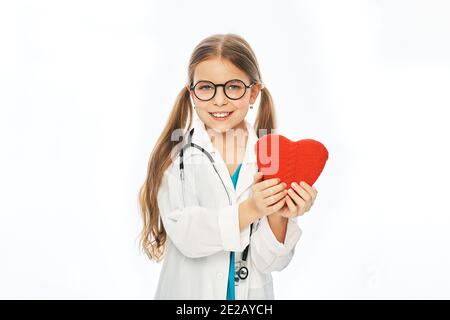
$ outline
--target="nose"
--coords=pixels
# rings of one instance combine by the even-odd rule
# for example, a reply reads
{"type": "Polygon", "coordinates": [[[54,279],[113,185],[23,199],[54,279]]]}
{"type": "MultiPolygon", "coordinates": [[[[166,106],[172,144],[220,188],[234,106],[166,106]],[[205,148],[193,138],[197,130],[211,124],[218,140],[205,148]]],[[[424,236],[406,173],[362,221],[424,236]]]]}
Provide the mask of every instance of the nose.
{"type": "Polygon", "coordinates": [[[224,87],[222,86],[217,86],[216,89],[216,93],[213,99],[214,103],[219,106],[228,104],[227,103],[227,98],[224,93],[224,87]]]}

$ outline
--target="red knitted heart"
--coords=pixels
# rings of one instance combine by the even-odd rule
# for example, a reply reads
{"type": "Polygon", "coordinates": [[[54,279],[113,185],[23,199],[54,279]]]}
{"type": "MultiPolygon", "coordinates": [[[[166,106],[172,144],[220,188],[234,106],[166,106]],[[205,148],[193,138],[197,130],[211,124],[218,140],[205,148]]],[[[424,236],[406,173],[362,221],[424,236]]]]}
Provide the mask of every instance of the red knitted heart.
{"type": "Polygon", "coordinates": [[[281,135],[273,134],[269,134],[260,138],[255,145],[257,158],[258,170],[263,173],[263,180],[271,179],[276,177],[287,184],[288,189],[292,182],[297,182],[304,181],[312,186],[321,173],[328,158],[328,151],[323,144],[315,140],[309,139],[300,140],[295,142],[288,139],[281,135]]]}

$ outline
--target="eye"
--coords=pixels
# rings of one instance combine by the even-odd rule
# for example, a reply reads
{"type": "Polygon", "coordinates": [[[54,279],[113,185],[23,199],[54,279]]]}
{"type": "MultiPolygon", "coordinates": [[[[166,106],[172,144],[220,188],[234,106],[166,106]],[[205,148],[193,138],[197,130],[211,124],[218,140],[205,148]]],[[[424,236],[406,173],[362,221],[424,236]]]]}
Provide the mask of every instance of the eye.
{"type": "Polygon", "coordinates": [[[244,85],[241,81],[235,80],[233,80],[228,83],[226,87],[226,90],[235,91],[239,91],[244,89],[244,85]]]}
{"type": "Polygon", "coordinates": [[[239,91],[243,90],[243,86],[239,85],[229,85],[227,88],[227,90],[235,91],[239,91]]]}

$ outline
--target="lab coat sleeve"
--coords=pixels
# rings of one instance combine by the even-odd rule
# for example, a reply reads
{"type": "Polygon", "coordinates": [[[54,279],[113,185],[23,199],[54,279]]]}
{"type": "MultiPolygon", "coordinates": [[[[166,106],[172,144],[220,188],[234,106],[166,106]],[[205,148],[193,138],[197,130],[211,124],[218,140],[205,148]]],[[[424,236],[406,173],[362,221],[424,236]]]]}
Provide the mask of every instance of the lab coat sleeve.
{"type": "Polygon", "coordinates": [[[295,247],[301,236],[302,232],[297,223],[297,218],[290,218],[289,217],[284,244],[278,241],[273,233],[266,215],[259,220],[259,226],[253,232],[251,236],[251,243],[250,247],[252,252],[250,256],[254,264],[259,271],[263,273],[268,273],[274,271],[281,271],[290,263],[295,251],[295,247]]]}
{"type": "Polygon", "coordinates": [[[178,167],[172,165],[165,172],[158,192],[157,199],[161,218],[168,237],[179,251],[189,258],[197,258],[211,255],[221,251],[229,251],[242,252],[249,243],[250,229],[250,225],[240,232],[239,219],[238,204],[229,205],[217,208],[207,208],[199,205],[193,189],[188,186],[183,192],[178,167]],[[187,205],[183,208],[183,196],[187,205]]]}

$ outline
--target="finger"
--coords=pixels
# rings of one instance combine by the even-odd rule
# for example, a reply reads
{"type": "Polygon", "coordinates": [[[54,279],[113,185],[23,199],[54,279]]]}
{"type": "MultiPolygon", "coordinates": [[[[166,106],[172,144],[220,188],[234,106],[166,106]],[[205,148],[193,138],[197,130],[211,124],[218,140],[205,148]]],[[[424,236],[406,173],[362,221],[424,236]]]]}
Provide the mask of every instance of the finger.
{"type": "Polygon", "coordinates": [[[313,205],[314,203],[314,202],[317,196],[318,192],[318,191],[314,186],[312,187],[315,192],[313,199],[313,205]]]}
{"type": "Polygon", "coordinates": [[[261,172],[257,172],[254,176],[254,183],[256,183],[262,180],[263,176],[263,174],[261,172]]]}
{"type": "Polygon", "coordinates": [[[305,211],[308,211],[314,203],[317,196],[318,191],[317,190],[314,186],[311,186],[306,183],[303,180],[301,183],[300,181],[300,186],[304,188],[310,194],[312,198],[309,204],[309,208],[305,211]]]}
{"type": "Polygon", "coordinates": [[[280,179],[278,178],[270,178],[272,179],[265,180],[255,184],[255,191],[261,191],[268,188],[273,186],[279,183],[280,181],[280,179]]]}
{"type": "Polygon", "coordinates": [[[266,189],[261,192],[262,197],[265,198],[269,197],[282,191],[286,188],[287,184],[283,182],[284,183],[280,183],[272,187],[266,189]]]}
{"type": "Polygon", "coordinates": [[[286,205],[281,209],[280,210],[280,215],[286,218],[289,218],[297,216],[291,212],[288,203],[288,201],[291,201],[293,205],[293,203],[289,196],[288,195],[285,197],[286,201],[285,200],[286,205]]]}
{"type": "Polygon", "coordinates": [[[254,174],[253,181],[252,190],[255,194],[256,190],[257,184],[261,182],[263,178],[263,174],[260,172],[256,172],[258,173],[254,174]]]}
{"type": "Polygon", "coordinates": [[[291,215],[296,216],[297,214],[297,208],[295,204],[289,195],[286,198],[286,203],[288,207],[289,211],[291,215]]]}
{"type": "Polygon", "coordinates": [[[276,212],[282,209],[286,202],[286,197],[283,197],[283,198],[273,205],[267,208],[270,213],[276,212]]]}
{"type": "MultiPolygon", "coordinates": [[[[289,218],[294,216],[296,216],[291,214],[288,206],[287,205],[283,206],[280,210],[280,215],[286,218],[289,218]]],[[[285,197],[285,199],[289,198],[287,197],[289,196],[285,197]]]]}
{"type": "Polygon", "coordinates": [[[307,190],[306,188],[301,186],[294,182],[292,185],[293,188],[300,197],[304,200],[305,200],[305,204],[306,205],[302,206],[303,212],[305,212],[309,211],[314,202],[316,195],[311,187],[310,186],[307,190]]]}
{"type": "Polygon", "coordinates": [[[301,181],[299,185],[305,189],[310,194],[315,198],[316,194],[317,194],[317,190],[316,188],[311,186],[304,181],[301,181]]]}
{"type": "Polygon", "coordinates": [[[313,205],[316,199],[317,195],[317,193],[315,193],[312,199],[311,206],[313,205]]]}
{"type": "MultiPolygon", "coordinates": [[[[294,217],[298,216],[302,216],[305,212],[302,208],[302,206],[295,203],[295,200],[292,200],[292,197],[291,200],[293,204],[295,207],[295,211],[293,215],[294,217]]],[[[289,194],[288,195],[289,197],[289,194]]]]}
{"type": "Polygon", "coordinates": [[[293,189],[289,189],[288,192],[288,194],[294,202],[298,208],[299,210],[295,211],[297,212],[302,211],[300,210],[306,206],[306,201],[299,196],[293,189]]]}
{"type": "Polygon", "coordinates": [[[311,202],[313,197],[309,192],[299,185],[297,183],[293,182],[291,185],[292,189],[304,200],[309,203],[310,202],[311,202]]]}
{"type": "Polygon", "coordinates": [[[275,203],[286,196],[287,192],[287,191],[283,189],[279,192],[275,194],[264,199],[263,202],[266,207],[273,205],[275,203]]]}

